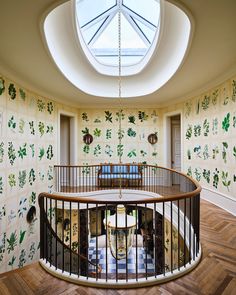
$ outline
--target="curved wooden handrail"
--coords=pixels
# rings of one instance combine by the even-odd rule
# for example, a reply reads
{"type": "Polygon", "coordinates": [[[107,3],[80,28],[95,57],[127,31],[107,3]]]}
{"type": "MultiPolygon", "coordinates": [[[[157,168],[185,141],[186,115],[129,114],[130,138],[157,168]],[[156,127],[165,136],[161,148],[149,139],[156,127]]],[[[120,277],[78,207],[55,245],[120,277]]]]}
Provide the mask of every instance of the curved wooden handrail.
{"type": "MultiPolygon", "coordinates": [[[[39,200],[44,197],[55,200],[66,201],[95,204],[120,204],[122,201],[122,204],[136,204],[151,203],[155,202],[156,203],[160,203],[170,201],[174,201],[182,199],[192,198],[200,193],[202,189],[198,182],[184,173],[176,171],[172,169],[163,167],[161,166],[144,164],[128,163],[128,164],[125,163],[121,164],[114,164],[117,165],[135,165],[143,167],[156,168],[162,169],[178,174],[183,177],[189,180],[192,184],[196,186],[196,189],[190,192],[182,193],[171,196],[159,196],[155,198],[136,200],[128,201],[130,200],[112,200],[106,201],[102,200],[98,200],[91,198],[86,197],[86,198],[79,196],[70,196],[68,192],[68,196],[62,195],[59,193],[55,194],[51,194],[44,192],[40,193],[39,200]]],[[[77,168],[79,167],[84,168],[84,165],[56,165],[53,167],[68,168],[77,168]]],[[[88,167],[99,167],[99,165],[89,165],[88,167]]],[[[106,164],[109,165],[109,163],[106,164]]]]}
{"type": "MultiPolygon", "coordinates": [[[[47,193],[41,192],[38,198],[41,210],[45,215],[45,207],[56,208],[64,210],[70,210],[70,221],[72,217],[72,209],[77,216],[76,218],[81,241],[88,240],[91,228],[89,224],[90,210],[96,208],[96,217],[93,222],[96,224],[96,237],[98,234],[98,225],[102,222],[103,214],[98,220],[98,210],[104,211],[113,208],[121,203],[132,210],[135,205],[136,215],[142,214],[141,222],[147,222],[146,210],[149,209],[153,210],[152,235],[155,235],[152,242],[145,247],[150,247],[155,259],[153,265],[156,271],[165,277],[165,242],[169,237],[165,230],[165,219],[169,222],[171,227],[170,238],[170,250],[172,256],[173,242],[173,230],[176,230],[178,242],[177,249],[179,256],[174,265],[171,257],[170,273],[178,269],[177,273],[182,274],[185,268],[197,261],[201,255],[200,236],[200,197],[201,187],[199,183],[184,173],[176,171],[172,169],[154,165],[130,163],[112,164],[110,165],[135,165],[142,169],[142,182],[137,185],[137,181],[128,183],[124,182],[124,186],[120,181],[120,187],[115,183],[106,182],[105,185],[99,183],[99,170],[102,165],[109,165],[106,163],[98,165],[92,165],[80,166],[76,165],[68,166],[55,165],[56,176],[56,190],[59,192],[47,193]],[[123,200],[117,197],[120,190],[128,194],[123,200]],[[180,251],[184,252],[182,263],[180,260],[180,251]],[[86,174],[82,173],[85,167],[90,168],[86,174]],[[88,229],[83,231],[84,226],[88,229]],[[102,188],[108,185],[107,189],[102,188]],[[179,202],[172,203],[174,200],[179,202]],[[127,188],[130,185],[131,190],[127,188]]],[[[98,264],[88,273],[84,272],[87,276],[86,284],[90,277],[96,273],[96,283],[94,280],[94,287],[100,280],[109,286],[113,279],[106,265],[102,270],[98,264]]],[[[128,281],[129,275],[128,271],[129,267],[126,264],[126,281],[118,276],[118,270],[116,276],[116,280],[121,280],[125,285],[128,281]]],[[[137,246],[138,231],[142,226],[136,220],[136,250],[137,246]]],[[[137,279],[138,277],[143,278],[136,267],[136,281],[142,284],[142,280],[137,279]]],[[[73,253],[73,257],[78,254],[63,243],[64,247],[73,253]]],[[[151,273],[150,277],[154,282],[158,278],[151,273]]],[[[82,252],[81,259],[86,259],[86,252],[82,252]]],[[[70,257],[70,269],[75,268],[70,257]]],[[[96,262],[100,261],[96,251],[96,262]]],[[[147,241],[148,235],[144,233],[144,237],[147,241]]],[[[41,231],[43,234],[44,229],[41,223],[41,231]]],[[[132,174],[132,170],[128,169],[128,173],[132,174]]],[[[96,250],[98,247],[98,242],[96,239],[96,250]]],[[[88,247],[88,242],[82,246],[88,247]]],[[[51,225],[47,217],[47,224],[51,225]]],[[[146,270],[146,279],[149,278],[146,270]]],[[[85,277],[81,276],[83,283],[85,277]]],[[[49,265],[44,269],[50,269],[49,265]]],[[[106,239],[106,248],[108,247],[106,239]]],[[[46,253],[49,253],[46,247],[46,253]]],[[[87,263],[90,263],[87,258],[87,263]]],[[[81,281],[79,276],[78,281],[81,281]]]]}

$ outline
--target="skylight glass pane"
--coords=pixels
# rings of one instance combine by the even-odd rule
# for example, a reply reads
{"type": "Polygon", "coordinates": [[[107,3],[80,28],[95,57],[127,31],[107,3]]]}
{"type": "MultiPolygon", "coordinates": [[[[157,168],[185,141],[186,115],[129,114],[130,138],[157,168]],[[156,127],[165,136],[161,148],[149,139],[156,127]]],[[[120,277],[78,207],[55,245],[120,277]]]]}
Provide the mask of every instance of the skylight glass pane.
{"type": "Polygon", "coordinates": [[[88,43],[93,39],[95,35],[97,35],[98,32],[105,19],[105,16],[102,20],[98,21],[94,24],[85,28],[84,31],[83,36],[85,40],[86,44],[90,44],[88,43]]]}
{"type": "Polygon", "coordinates": [[[159,1],[157,0],[123,0],[123,5],[124,5],[133,11],[140,16],[156,26],[158,25],[159,19],[160,8],[159,1]]]}
{"type": "Polygon", "coordinates": [[[98,61],[104,65],[111,66],[118,66],[118,57],[119,53],[118,34],[119,30],[118,25],[119,3],[121,3],[121,65],[134,65],[140,62],[145,56],[152,45],[159,22],[160,12],[160,0],[86,0],[76,0],[76,10],[78,22],[83,39],[93,57],[98,61]]]}
{"type": "MultiPolygon", "coordinates": [[[[118,48],[118,12],[109,24],[105,29],[101,35],[93,45],[93,48],[118,48]]],[[[142,40],[137,33],[123,15],[122,13],[121,16],[121,47],[124,48],[146,48],[145,44],[142,40]]]]}
{"type": "Polygon", "coordinates": [[[97,17],[105,12],[113,6],[116,5],[116,0],[108,0],[104,1],[96,0],[78,0],[77,3],[76,8],[77,6],[77,14],[79,19],[80,25],[80,27],[82,27],[97,17]]]}
{"type": "Polygon", "coordinates": [[[146,37],[150,43],[153,41],[155,34],[156,30],[149,29],[151,28],[147,26],[138,20],[134,18],[134,21],[140,30],[146,37]]]}
{"type": "MultiPolygon", "coordinates": [[[[131,64],[133,60],[141,59],[146,51],[147,48],[146,45],[140,37],[123,15],[121,12],[121,43],[122,55],[123,55],[127,55],[126,59],[129,64],[129,55],[131,64]],[[142,55],[139,54],[140,50],[142,50],[142,55]],[[135,58],[131,57],[135,56],[135,58]],[[139,56],[139,58],[136,57],[139,56]]],[[[116,55],[118,58],[118,46],[119,48],[118,39],[118,12],[115,16],[91,47],[94,53],[95,52],[99,51],[99,55],[103,55],[103,61],[105,56],[109,56],[108,57],[116,55]]],[[[122,56],[121,61],[124,65],[124,60],[123,56],[122,56]]],[[[117,62],[115,62],[115,66],[119,62],[117,57],[117,62]]],[[[108,58],[107,61],[114,59],[108,58]]]]}

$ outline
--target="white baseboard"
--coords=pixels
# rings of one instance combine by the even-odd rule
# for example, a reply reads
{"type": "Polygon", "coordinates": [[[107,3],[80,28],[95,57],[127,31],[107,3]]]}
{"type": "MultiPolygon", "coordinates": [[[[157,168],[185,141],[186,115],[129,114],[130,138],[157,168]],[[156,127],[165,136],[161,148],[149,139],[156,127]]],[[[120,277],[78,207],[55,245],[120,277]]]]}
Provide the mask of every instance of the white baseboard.
{"type": "Polygon", "coordinates": [[[236,216],[236,197],[235,199],[222,193],[206,188],[202,187],[201,198],[210,202],[227,211],[233,215],[236,216]]]}

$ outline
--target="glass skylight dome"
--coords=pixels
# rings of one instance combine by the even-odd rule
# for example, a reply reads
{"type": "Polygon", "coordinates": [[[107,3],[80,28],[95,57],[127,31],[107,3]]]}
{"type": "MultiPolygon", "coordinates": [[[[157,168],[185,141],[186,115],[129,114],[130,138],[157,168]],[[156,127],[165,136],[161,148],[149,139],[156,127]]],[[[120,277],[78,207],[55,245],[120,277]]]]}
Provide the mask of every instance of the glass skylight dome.
{"type": "Polygon", "coordinates": [[[117,18],[118,4],[122,7],[121,35],[123,30],[122,64],[121,71],[122,77],[122,98],[128,98],[144,96],[155,92],[167,83],[183,63],[187,51],[190,47],[193,33],[192,26],[194,22],[190,12],[181,5],[174,4],[172,0],[125,0],[121,1],[109,0],[72,0],[64,1],[45,13],[42,30],[49,51],[58,69],[75,87],[88,94],[103,98],[118,98],[118,78],[119,74],[118,65],[118,22],[117,18]],[[108,50],[114,55],[108,54],[108,50]],[[140,56],[136,55],[141,52],[140,56]]]}
{"type": "MultiPolygon", "coordinates": [[[[90,62],[98,71],[104,74],[112,75],[109,69],[107,73],[99,68],[99,64],[104,66],[113,67],[118,67],[118,55],[119,49],[118,34],[119,30],[118,25],[118,19],[119,5],[121,9],[121,63],[122,67],[126,67],[136,65],[142,61],[152,46],[156,44],[155,40],[158,36],[160,19],[160,0],[76,0],[75,3],[79,38],[86,55],[90,62]]],[[[140,71],[140,67],[134,69],[130,74],[134,74],[140,71]]],[[[151,56],[149,55],[145,63],[147,63],[151,56]]],[[[127,72],[123,71],[122,75],[127,75],[127,72]]]]}

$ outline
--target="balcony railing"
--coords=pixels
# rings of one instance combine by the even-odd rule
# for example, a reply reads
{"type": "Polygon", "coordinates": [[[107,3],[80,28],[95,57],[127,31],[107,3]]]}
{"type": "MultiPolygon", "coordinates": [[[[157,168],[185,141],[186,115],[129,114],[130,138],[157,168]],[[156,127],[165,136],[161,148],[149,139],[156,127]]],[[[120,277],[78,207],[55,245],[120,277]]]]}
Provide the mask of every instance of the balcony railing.
{"type": "Polygon", "coordinates": [[[156,284],[180,276],[194,268],[200,260],[201,250],[199,238],[200,230],[200,193],[201,189],[197,182],[185,175],[169,169],[148,165],[138,165],[136,176],[132,177],[131,169],[127,171],[119,170],[117,175],[110,177],[110,175],[99,177],[101,173],[101,165],[93,166],[55,166],[56,182],[56,192],[52,194],[41,193],[39,197],[40,211],[40,221],[41,265],[48,271],[55,275],[76,283],[90,286],[114,288],[156,284]],[[123,205],[124,217],[123,228],[121,228],[119,210],[123,205]],[[133,224],[129,227],[129,219],[133,219],[133,224]],[[113,217],[114,225],[110,223],[113,217]]]}

